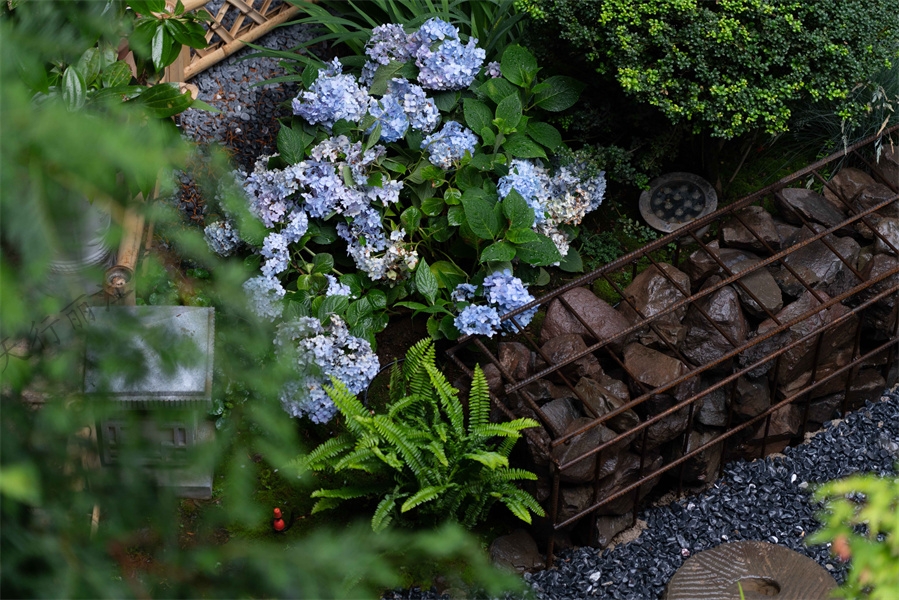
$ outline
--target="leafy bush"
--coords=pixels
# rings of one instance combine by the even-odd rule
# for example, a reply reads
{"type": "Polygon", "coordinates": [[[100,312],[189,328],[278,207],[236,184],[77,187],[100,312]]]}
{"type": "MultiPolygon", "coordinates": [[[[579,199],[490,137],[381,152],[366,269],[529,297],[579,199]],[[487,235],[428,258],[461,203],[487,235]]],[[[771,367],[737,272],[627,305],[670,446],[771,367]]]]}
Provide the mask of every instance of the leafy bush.
{"type": "Polygon", "coordinates": [[[469,527],[483,520],[494,503],[500,500],[519,518],[531,523],[530,511],[543,516],[543,510],[532,496],[516,487],[514,480],[537,479],[533,473],[509,466],[508,457],[522,430],[539,424],[529,418],[503,423],[489,423],[489,395],[486,380],[480,367],[476,367],[469,398],[467,426],[458,393],[435,366],[435,350],[430,340],[423,340],[410,349],[402,366],[396,365],[391,373],[390,400],[385,413],[371,413],[338,378],[327,391],[345,419],[347,432],[331,439],[295,462],[299,469],[326,472],[343,477],[350,484],[344,487],[319,489],[312,494],[319,499],[312,512],[333,508],[349,498],[380,498],[372,520],[372,529],[382,531],[397,517],[408,521],[412,515],[429,522],[455,520],[469,527]]]}
{"type": "Polygon", "coordinates": [[[825,502],[824,511],[818,515],[824,526],[807,540],[809,544],[832,542],[831,549],[841,560],[853,561],[846,581],[838,591],[840,596],[850,598],[868,598],[880,600],[889,600],[899,597],[899,478],[865,474],[827,483],[816,490],[815,499],[825,502]]]}
{"type": "Polygon", "coordinates": [[[864,103],[850,96],[854,88],[897,59],[899,26],[893,16],[899,13],[898,0],[820,0],[812,3],[793,0],[736,0],[728,2],[698,2],[694,0],[604,0],[586,3],[580,0],[519,0],[519,6],[554,30],[597,63],[598,71],[612,73],[625,91],[660,109],[674,122],[687,122],[718,137],[731,138],[759,128],[773,134],[787,129],[795,108],[810,103],[835,103],[836,113],[849,120],[865,111],[864,103]]]}

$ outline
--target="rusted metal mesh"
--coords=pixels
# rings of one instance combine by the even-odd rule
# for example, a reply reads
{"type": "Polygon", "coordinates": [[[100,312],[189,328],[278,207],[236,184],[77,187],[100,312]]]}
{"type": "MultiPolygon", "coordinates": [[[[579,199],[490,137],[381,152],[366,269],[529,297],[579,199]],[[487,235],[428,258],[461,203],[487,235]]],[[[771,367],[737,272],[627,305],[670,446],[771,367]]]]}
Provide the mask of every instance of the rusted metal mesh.
{"type": "MultiPolygon", "coordinates": [[[[497,340],[476,336],[463,338],[447,352],[456,365],[470,376],[475,362],[493,371],[492,398],[496,409],[508,418],[531,416],[544,426],[524,432],[537,472],[544,468],[541,498],[553,527],[547,550],[551,560],[556,533],[585,518],[611,514],[631,514],[634,522],[640,502],[651,486],[663,480],[681,490],[686,467],[712,450],[720,450],[722,458],[706,481],[718,476],[726,458],[761,456],[803,439],[806,431],[820,424],[809,420],[812,402],[827,394],[842,394],[839,411],[851,410],[861,394],[854,386],[861,371],[878,374],[880,386],[895,378],[899,337],[899,265],[897,242],[877,229],[883,212],[899,209],[898,182],[880,173],[867,154],[876,138],[871,138],[813,164],[567,284],[504,317],[521,333],[499,341],[522,343],[531,351],[532,368],[520,378],[500,358],[497,340]],[[839,222],[817,223],[806,214],[783,215],[808,231],[787,247],[776,247],[746,219],[745,208],[776,199],[787,188],[804,188],[811,178],[845,207],[839,222]],[[587,347],[556,362],[545,351],[538,325],[522,330],[516,316],[534,306],[544,311],[554,304],[578,320],[587,347]],[[601,324],[589,321],[573,309],[565,293],[604,281],[622,297],[618,311],[630,314],[630,325],[605,338],[597,329],[601,324]],[[592,357],[629,387],[629,401],[601,414],[577,386],[577,366],[592,357]],[[727,340],[729,349],[703,362],[686,358],[683,340],[671,339],[670,319],[681,320],[687,308],[727,340]],[[655,350],[682,363],[682,374],[655,386],[630,371],[622,349],[636,339],[653,338],[655,350]],[[728,220],[743,226],[763,249],[757,261],[736,264],[723,260],[719,240],[702,239],[696,232],[709,225],[719,225],[728,220]],[[756,326],[746,339],[736,339],[708,313],[715,308],[711,296],[728,287],[757,308],[756,326]],[[890,189],[880,201],[862,207],[823,174],[836,164],[852,161],[890,189]],[[620,281],[637,275],[638,268],[655,269],[657,277],[675,291],[668,304],[650,315],[643,313],[620,281]],[[749,280],[755,273],[775,269],[794,287],[792,310],[771,310],[749,280]],[[796,257],[812,244],[823,254],[833,253],[845,267],[840,293],[824,293],[827,281],[812,274],[796,257]],[[562,432],[543,410],[548,400],[533,391],[548,380],[574,402],[584,416],[562,432]],[[560,507],[560,487],[565,487],[567,475],[594,463],[592,502],[573,508],[560,507]],[[769,387],[770,404],[750,416],[733,414],[738,387],[749,376],[769,387]],[[704,264],[718,276],[688,290],[660,258],[666,251],[675,268],[691,261],[704,264]],[[865,251],[863,261],[841,254],[839,234],[862,231],[886,258],[875,261],[865,251]],[[695,418],[704,403],[725,395],[726,421],[722,427],[706,427],[695,418]],[[682,424],[663,452],[649,447],[650,431],[673,420],[682,424]],[[616,433],[608,428],[612,420],[637,412],[640,422],[616,433]],[[800,427],[783,432],[775,424],[787,410],[800,417],[800,427]],[[566,450],[598,428],[603,432],[595,444],[574,453],[566,450]],[[631,463],[614,462],[623,448],[629,450],[631,463]]],[[[899,127],[894,127],[885,134],[894,136],[899,127]]]]}

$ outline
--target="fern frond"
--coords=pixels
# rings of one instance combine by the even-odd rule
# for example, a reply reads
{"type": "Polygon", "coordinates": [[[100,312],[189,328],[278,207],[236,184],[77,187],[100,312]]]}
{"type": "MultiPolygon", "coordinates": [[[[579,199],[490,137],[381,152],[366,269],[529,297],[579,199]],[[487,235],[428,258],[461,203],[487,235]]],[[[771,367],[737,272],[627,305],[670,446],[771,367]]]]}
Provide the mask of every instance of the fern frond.
{"type": "Polygon", "coordinates": [[[344,456],[333,464],[332,468],[334,472],[338,472],[349,469],[360,470],[371,473],[376,470],[374,464],[366,464],[375,462],[376,455],[373,448],[367,447],[359,447],[344,456]]]}
{"type": "Polygon", "coordinates": [[[446,456],[443,445],[437,440],[432,440],[426,447],[437,459],[440,464],[444,467],[449,468],[449,463],[446,456]]]}
{"type": "Polygon", "coordinates": [[[406,385],[402,367],[400,363],[395,363],[391,369],[389,385],[389,398],[391,403],[395,403],[406,395],[406,385]]]}
{"type": "Polygon", "coordinates": [[[481,493],[477,495],[472,496],[474,500],[467,509],[462,523],[466,528],[470,528],[482,519],[484,515],[496,499],[493,495],[481,493]]]}
{"type": "Polygon", "coordinates": [[[357,435],[362,435],[365,429],[360,418],[368,417],[369,413],[355,394],[351,393],[343,382],[332,376],[330,386],[324,386],[325,391],[341,413],[345,418],[347,428],[353,433],[357,435]]]}
{"type": "Polygon", "coordinates": [[[429,486],[421,489],[404,502],[400,510],[404,513],[415,508],[420,505],[431,501],[439,497],[447,488],[452,486],[452,484],[449,486],[445,485],[435,486],[429,486]]]}
{"type": "Polygon", "coordinates": [[[493,471],[488,474],[485,474],[485,478],[489,478],[490,482],[508,482],[520,480],[536,480],[538,479],[537,475],[532,472],[525,469],[517,468],[507,468],[493,471]]]}
{"type": "MultiPolygon", "coordinates": [[[[416,343],[413,347],[408,350],[402,368],[404,377],[407,382],[411,380],[412,376],[421,369],[422,362],[427,360],[429,351],[433,350],[433,341],[429,338],[425,338],[416,343]]],[[[430,364],[433,364],[433,359],[430,364]]]]}
{"type": "Polygon", "coordinates": [[[469,407],[469,433],[475,427],[489,423],[489,389],[483,372],[480,365],[476,365],[470,391],[468,407],[469,407]]]}
{"type": "Polygon", "coordinates": [[[376,415],[373,419],[374,426],[386,441],[394,447],[417,478],[421,479],[423,477],[430,479],[430,475],[424,464],[420,449],[414,446],[409,440],[410,430],[402,424],[392,421],[381,415],[376,415]]]}
{"type": "Polygon", "coordinates": [[[398,471],[401,471],[403,467],[403,463],[397,457],[396,453],[390,452],[386,454],[378,447],[376,446],[371,449],[373,454],[391,468],[398,471]]]}
{"type": "Polygon", "coordinates": [[[509,465],[507,457],[495,452],[479,452],[475,453],[467,453],[462,456],[464,457],[482,464],[492,470],[499,468],[506,467],[509,465]]]}
{"type": "Polygon", "coordinates": [[[542,507],[531,494],[516,488],[512,488],[500,498],[501,502],[506,505],[515,516],[529,524],[533,523],[532,522],[531,512],[539,516],[545,516],[545,512],[542,507]]]}
{"type": "Polygon", "coordinates": [[[496,447],[496,452],[504,456],[508,457],[520,437],[508,437],[504,438],[497,448],[496,447]]]}
{"type": "Polygon", "coordinates": [[[428,374],[430,381],[440,400],[442,408],[449,418],[451,426],[455,433],[460,437],[464,436],[465,432],[464,425],[464,413],[462,405],[458,398],[458,391],[449,382],[443,374],[432,364],[427,364],[425,368],[428,374]]]}
{"type": "Polygon", "coordinates": [[[355,442],[355,438],[347,433],[330,439],[320,445],[305,456],[298,458],[296,462],[299,469],[306,470],[321,471],[331,466],[331,462],[333,458],[345,452],[353,447],[355,442]]]}
{"type": "Polygon", "coordinates": [[[373,531],[378,532],[382,531],[387,528],[393,519],[393,513],[398,496],[394,494],[387,494],[379,503],[373,515],[371,524],[373,531]]]}
{"type": "Polygon", "coordinates": [[[351,486],[342,488],[326,489],[321,489],[314,491],[310,496],[314,498],[330,498],[344,500],[359,498],[368,496],[382,491],[381,486],[351,486]]]}
{"type": "Polygon", "coordinates": [[[486,437],[491,437],[498,436],[519,438],[521,430],[533,427],[538,427],[539,425],[535,420],[527,418],[522,418],[507,422],[499,423],[488,423],[472,428],[471,434],[475,436],[486,437]]]}
{"type": "MultiPolygon", "coordinates": [[[[412,394],[399,398],[389,406],[388,416],[395,419],[398,415],[422,402],[423,400],[418,394],[412,394]]],[[[418,416],[416,413],[420,411],[409,411],[414,416],[418,416]]]]}
{"type": "Polygon", "coordinates": [[[313,514],[334,508],[341,504],[342,500],[337,498],[323,498],[316,502],[311,511],[311,514],[313,514]]]}

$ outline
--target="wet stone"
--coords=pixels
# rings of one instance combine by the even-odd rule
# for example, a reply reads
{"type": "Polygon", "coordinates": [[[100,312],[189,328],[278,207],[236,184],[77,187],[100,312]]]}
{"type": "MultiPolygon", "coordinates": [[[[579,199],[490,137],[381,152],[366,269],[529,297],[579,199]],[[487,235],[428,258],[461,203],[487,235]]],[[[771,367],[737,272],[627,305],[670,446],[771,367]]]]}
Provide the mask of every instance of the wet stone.
{"type": "MultiPolygon", "coordinates": [[[[727,424],[729,403],[726,388],[722,387],[715,390],[698,399],[696,405],[696,420],[703,425],[711,427],[725,427],[727,424]]],[[[710,382],[703,380],[702,390],[710,387],[710,382]]]]}
{"type": "Polygon", "coordinates": [[[780,249],[781,237],[776,227],[772,215],[761,206],[750,206],[735,212],[740,218],[731,217],[722,225],[721,236],[725,245],[732,248],[743,249],[758,252],[768,252],[766,245],[775,251],[780,249]],[[753,235],[753,231],[759,236],[753,235]]]}
{"type": "Polygon", "coordinates": [[[547,424],[554,433],[554,437],[561,437],[562,434],[574,420],[584,416],[571,398],[561,398],[547,403],[542,406],[541,410],[545,416],[547,424]]]}
{"type": "Polygon", "coordinates": [[[525,529],[517,529],[513,533],[496,538],[490,545],[490,556],[493,563],[501,568],[520,573],[544,568],[545,562],[537,547],[536,542],[525,529]]]}
{"type": "MultiPolygon", "coordinates": [[[[590,378],[582,378],[578,383],[575,389],[587,405],[600,417],[626,404],[629,400],[629,396],[622,397],[619,393],[614,392],[598,382],[590,378]]],[[[606,426],[619,433],[632,429],[639,424],[639,418],[635,412],[629,409],[605,422],[606,426]]]]}
{"type": "MultiPolygon", "coordinates": [[[[553,457],[561,464],[571,461],[587,453],[602,444],[615,438],[617,434],[610,429],[602,425],[598,425],[576,436],[566,444],[559,445],[552,450],[553,457]]],[[[595,479],[597,475],[597,457],[595,453],[560,472],[561,481],[572,483],[586,483],[595,479]]],[[[603,460],[598,477],[604,477],[613,471],[617,463],[617,457],[620,452],[620,444],[615,444],[602,452],[603,460]]],[[[584,416],[571,422],[565,432],[566,435],[590,424],[593,420],[584,416]]]]}
{"type": "MultiPolygon", "coordinates": [[[[895,330],[896,323],[895,306],[897,299],[896,294],[888,292],[899,284],[899,274],[894,274],[883,278],[859,293],[857,298],[861,302],[866,302],[881,294],[886,293],[883,297],[865,311],[863,321],[872,338],[880,340],[889,338],[895,330]]],[[[883,276],[899,267],[899,258],[885,254],[875,254],[865,266],[862,275],[866,281],[871,281],[883,276]]]]}
{"type": "Polygon", "coordinates": [[[846,210],[846,205],[843,201],[850,203],[858,194],[863,189],[871,185],[876,184],[875,180],[867,173],[856,168],[850,167],[845,167],[840,170],[823,190],[823,196],[836,208],[842,212],[846,210]],[[835,192],[831,191],[831,187],[835,188],[835,192]]]}
{"type": "MultiPolygon", "coordinates": [[[[610,338],[630,326],[628,321],[607,303],[585,288],[574,288],[561,295],[570,305],[573,311],[578,315],[603,339],[610,338]]],[[[544,343],[555,337],[566,334],[575,334],[583,336],[591,343],[598,341],[565,306],[560,300],[556,299],[550,302],[542,327],[540,341],[544,343]]],[[[612,347],[620,348],[620,342],[615,342],[612,347]]]]}
{"type": "Polygon", "coordinates": [[[532,356],[531,352],[524,344],[517,342],[500,342],[498,345],[498,359],[504,370],[516,381],[520,381],[526,379],[530,373],[530,367],[532,363],[532,356]]]}
{"type": "Polygon", "coordinates": [[[770,387],[766,378],[753,378],[742,376],[737,379],[734,391],[733,410],[735,418],[743,421],[748,420],[767,410],[771,404],[770,387]]]}
{"type": "Polygon", "coordinates": [[[785,188],[775,194],[781,213],[788,222],[799,225],[806,221],[811,221],[829,227],[835,226],[846,219],[845,212],[840,210],[823,196],[812,190],[804,188],[785,188]]]}
{"type": "MultiPolygon", "coordinates": [[[[687,332],[681,347],[682,353],[696,365],[705,365],[718,360],[725,354],[733,350],[744,342],[748,334],[749,325],[743,313],[739,297],[732,287],[725,286],[693,303],[688,310],[683,323],[687,332]],[[716,324],[724,333],[717,328],[712,323],[716,324]],[[706,315],[713,321],[711,323],[706,315]]],[[[720,282],[720,278],[714,277],[706,282],[706,286],[714,285],[720,282]]],[[[729,368],[729,362],[720,368],[729,368]]]]}
{"type": "Polygon", "coordinates": [[[875,239],[874,250],[877,253],[896,255],[896,250],[899,250],[899,219],[893,218],[881,218],[875,227],[879,236],[875,239]]]}
{"type": "MultiPolygon", "coordinates": [[[[722,456],[723,444],[719,443],[708,447],[689,459],[684,463],[683,474],[684,480],[688,482],[708,484],[714,482],[717,478],[722,456]]],[[[686,452],[691,452],[699,448],[719,435],[721,431],[706,431],[702,432],[694,430],[689,437],[686,452]]]]}
{"type": "MultiPolygon", "coordinates": [[[[564,334],[553,338],[541,346],[541,352],[549,361],[550,365],[561,365],[573,357],[581,355],[588,347],[581,336],[576,334],[564,334]]],[[[582,377],[588,377],[599,378],[603,376],[603,371],[597,358],[592,354],[586,354],[560,368],[559,373],[573,382],[582,377]]]]}
{"type": "MultiPolygon", "coordinates": [[[[679,290],[684,290],[685,294],[690,294],[690,280],[687,274],[666,263],[660,263],[661,270],[654,264],[638,275],[624,291],[624,295],[630,302],[622,301],[621,306],[621,313],[634,325],[650,319],[687,297],[679,290]]],[[[685,330],[680,321],[686,313],[687,307],[681,306],[672,312],[652,321],[656,329],[673,345],[677,345],[683,338],[685,330]]],[[[638,331],[632,336],[645,345],[652,345],[660,342],[656,333],[648,327],[638,331]]]]}
{"type": "Polygon", "coordinates": [[[601,516],[596,519],[596,524],[592,545],[598,548],[604,548],[608,546],[616,535],[630,527],[633,521],[633,517],[629,514],[620,515],[601,516]]]}
{"type": "MultiPolygon", "coordinates": [[[[765,454],[782,452],[790,442],[790,438],[798,434],[801,424],[802,413],[798,405],[790,403],[771,413],[767,431],[768,440],[765,446],[765,454]]],[[[758,445],[764,437],[765,427],[763,423],[752,440],[758,445]]]]}
{"type": "MultiPolygon", "coordinates": [[[[809,271],[815,276],[805,282],[811,286],[825,291],[830,297],[844,293],[859,283],[858,279],[847,265],[856,265],[861,249],[860,245],[853,238],[828,235],[824,238],[834,249],[829,248],[820,240],[799,248],[794,252],[785,257],[784,262],[794,269],[801,276],[809,271]]],[[[781,274],[785,286],[801,284],[785,270],[781,274]]],[[[804,227],[799,236],[800,240],[808,239],[815,234],[809,229],[804,227]]]]}

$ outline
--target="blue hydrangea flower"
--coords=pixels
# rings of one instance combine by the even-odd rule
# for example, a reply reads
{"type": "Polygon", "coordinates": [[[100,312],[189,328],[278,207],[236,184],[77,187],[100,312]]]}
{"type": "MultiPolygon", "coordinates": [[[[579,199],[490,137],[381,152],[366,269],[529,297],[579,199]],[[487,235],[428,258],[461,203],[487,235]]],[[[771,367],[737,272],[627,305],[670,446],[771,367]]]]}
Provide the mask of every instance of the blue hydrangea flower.
{"type": "Polygon", "coordinates": [[[485,67],[485,72],[488,76],[492,78],[496,78],[501,77],[502,73],[501,72],[500,63],[496,61],[493,61],[488,63],[485,67]]]}
{"type": "Polygon", "coordinates": [[[372,97],[368,113],[377,120],[365,131],[370,134],[377,124],[381,125],[380,139],[389,143],[401,139],[405,134],[409,126],[409,120],[406,112],[395,95],[388,93],[379,100],[372,97]]]}
{"type": "MultiPolygon", "coordinates": [[[[494,306],[500,315],[504,315],[509,312],[533,301],[534,297],[528,292],[526,287],[520,279],[512,275],[510,269],[494,272],[494,273],[486,277],[482,285],[488,304],[494,306]]],[[[537,307],[534,307],[515,316],[515,320],[522,328],[530,323],[537,311],[537,307]]],[[[503,328],[507,331],[515,333],[517,329],[511,319],[503,322],[503,328]]]]}
{"type": "Polygon", "coordinates": [[[367,85],[371,83],[375,72],[380,65],[387,65],[392,61],[405,62],[411,59],[414,51],[417,47],[416,43],[410,40],[410,36],[406,34],[402,26],[398,24],[385,24],[373,28],[369,39],[365,47],[365,53],[368,58],[363,68],[360,80],[367,85]]]}
{"type": "Polygon", "coordinates": [[[352,292],[349,286],[338,281],[336,277],[326,274],[325,276],[329,283],[328,287],[326,291],[326,296],[341,295],[352,298],[353,296],[352,292]]]}
{"type": "Polygon", "coordinates": [[[282,301],[286,292],[278,280],[272,277],[256,276],[244,282],[243,287],[247,294],[251,311],[261,318],[273,321],[281,316],[284,307],[282,301]]]}
{"type": "Polygon", "coordinates": [[[262,273],[267,277],[272,277],[283,272],[288,269],[290,255],[287,241],[281,233],[271,233],[266,236],[260,253],[267,259],[261,268],[262,273]]]}
{"type": "Polygon", "coordinates": [[[204,232],[204,237],[210,249],[217,254],[223,257],[230,256],[241,246],[242,242],[237,232],[229,220],[223,220],[211,224],[205,227],[204,232]]]}
{"type": "Polygon", "coordinates": [[[337,120],[344,119],[358,124],[368,111],[369,97],[366,91],[360,87],[353,76],[342,74],[342,66],[336,57],[327,67],[319,70],[319,74],[309,90],[302,91],[292,102],[293,114],[300,116],[312,124],[321,123],[329,130],[337,120]]]}
{"type": "Polygon", "coordinates": [[[474,296],[476,289],[474,285],[466,283],[459,283],[451,294],[451,300],[457,302],[470,301],[474,296]]]}
{"type": "Polygon", "coordinates": [[[298,242],[306,233],[308,229],[308,218],[305,212],[299,209],[294,209],[290,214],[287,221],[287,225],[280,232],[288,244],[292,244],[298,242]]]}
{"type": "Polygon", "coordinates": [[[436,41],[442,41],[448,39],[458,39],[459,35],[459,30],[449,23],[437,17],[434,17],[424,22],[417,31],[412,34],[410,41],[419,47],[424,46],[430,46],[436,41]]]}
{"type": "Polygon", "coordinates": [[[266,227],[273,228],[284,219],[286,215],[298,207],[293,195],[299,190],[305,165],[301,163],[297,165],[292,165],[282,170],[270,170],[266,167],[270,156],[261,156],[255,164],[253,173],[247,175],[239,173],[238,178],[243,180],[242,185],[248,198],[250,211],[260,219],[266,227]]]}
{"type": "Polygon", "coordinates": [[[276,346],[280,352],[291,352],[290,356],[295,357],[300,379],[285,386],[280,399],[285,410],[293,416],[307,416],[315,422],[326,422],[337,412],[324,390],[324,386],[332,384],[332,377],[343,382],[351,393],[359,394],[366,388],[377,373],[380,367],[377,357],[366,340],[350,335],[346,325],[338,316],[332,316],[327,330],[315,319],[307,317],[281,324],[276,335],[276,346]]]}
{"type": "Polygon", "coordinates": [[[480,69],[486,56],[485,50],[477,47],[477,38],[470,38],[467,44],[463,45],[458,39],[446,39],[434,50],[422,45],[416,53],[416,64],[419,68],[418,80],[423,88],[437,90],[455,90],[464,89],[471,85],[480,69]]]}
{"type": "Polygon", "coordinates": [[[497,185],[497,192],[500,199],[504,199],[513,188],[517,191],[534,211],[535,215],[534,225],[542,223],[545,219],[546,204],[550,194],[550,179],[544,167],[539,161],[527,159],[515,159],[511,162],[508,175],[501,177],[497,185]]]}
{"type": "Polygon", "coordinates": [[[433,99],[427,97],[424,91],[421,87],[402,78],[393,78],[388,84],[388,94],[397,98],[407,117],[412,128],[427,133],[432,132],[440,122],[440,114],[433,99]]]}
{"type": "Polygon", "coordinates": [[[466,152],[474,154],[477,137],[467,128],[455,121],[448,121],[438,132],[428,135],[421,144],[421,148],[427,151],[429,155],[429,162],[445,170],[453,169],[453,163],[462,159],[466,152]]]}
{"type": "Polygon", "coordinates": [[[501,326],[500,316],[495,307],[484,305],[469,305],[454,319],[454,323],[457,329],[464,335],[485,335],[491,338],[501,326]]]}

